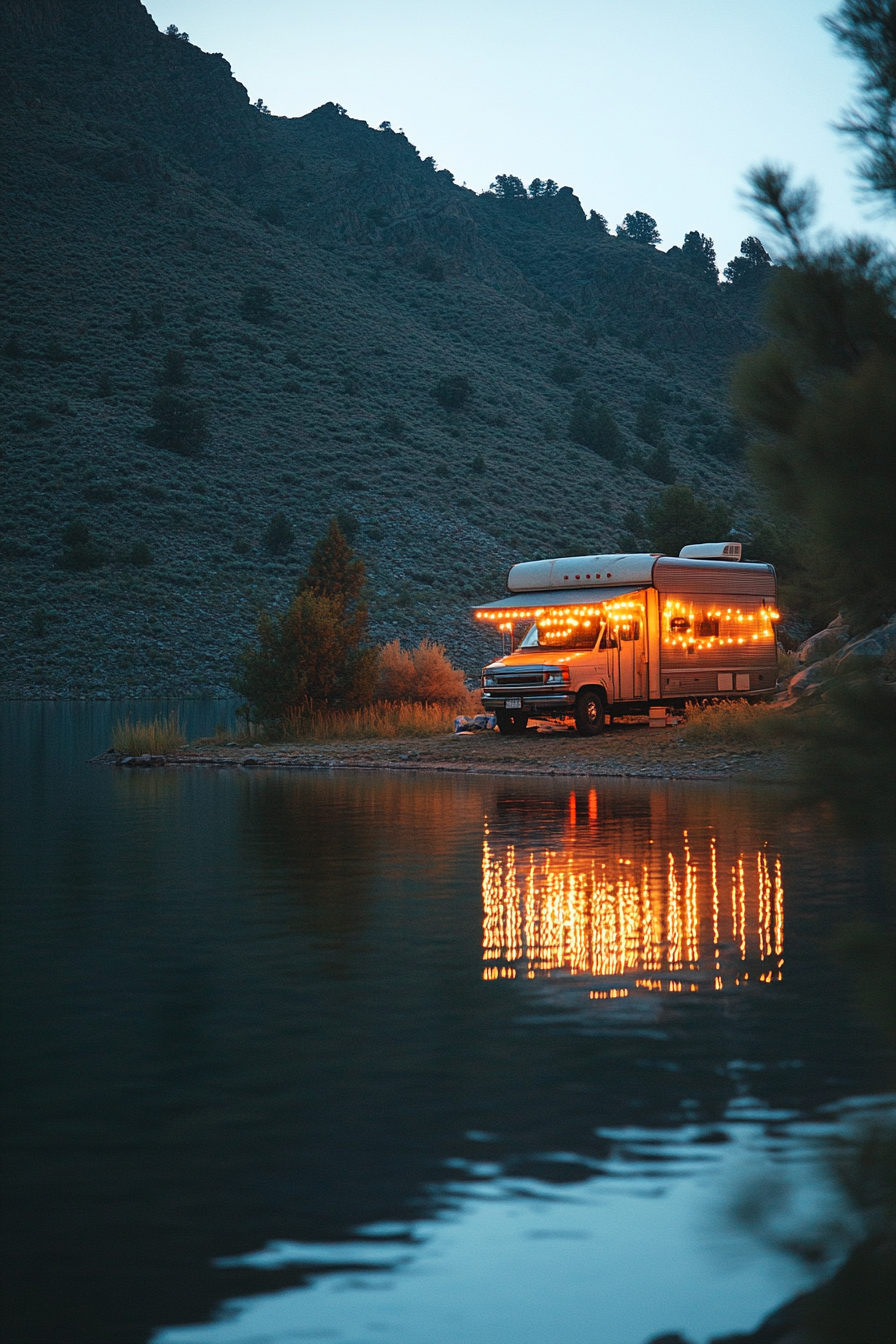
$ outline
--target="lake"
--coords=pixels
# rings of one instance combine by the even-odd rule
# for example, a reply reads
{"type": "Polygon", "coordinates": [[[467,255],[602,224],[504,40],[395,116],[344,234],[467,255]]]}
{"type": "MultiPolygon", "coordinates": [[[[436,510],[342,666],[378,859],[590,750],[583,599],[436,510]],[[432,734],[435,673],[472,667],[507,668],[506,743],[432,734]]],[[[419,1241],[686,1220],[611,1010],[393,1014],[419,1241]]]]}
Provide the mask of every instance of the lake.
{"type": "MultiPolygon", "coordinates": [[[[826,1198],[811,1162],[815,1138],[880,1086],[881,1070],[830,945],[836,928],[875,913],[874,864],[780,788],[656,781],[524,779],[376,771],[120,770],[86,764],[109,744],[112,719],[167,705],[3,704],[3,1040],[6,1087],[3,1268],[7,1344],[288,1344],[310,1340],[553,1344],[637,1344],[673,1328],[697,1340],[748,1327],[807,1282],[802,1269],[741,1233],[726,1212],[740,1189],[774,1169],[826,1198]]],[[[198,702],[181,706],[190,736],[209,731],[232,707],[198,702]]]]}

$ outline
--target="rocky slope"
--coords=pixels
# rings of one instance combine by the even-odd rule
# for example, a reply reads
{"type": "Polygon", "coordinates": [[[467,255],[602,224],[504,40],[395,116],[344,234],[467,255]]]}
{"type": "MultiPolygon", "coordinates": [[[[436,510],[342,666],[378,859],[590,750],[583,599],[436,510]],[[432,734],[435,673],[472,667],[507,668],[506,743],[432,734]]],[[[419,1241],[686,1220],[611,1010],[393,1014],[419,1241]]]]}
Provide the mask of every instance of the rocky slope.
{"type": "Polygon", "coordinates": [[[224,59],[160,33],[137,0],[16,0],[3,10],[3,332],[0,357],[4,426],[2,691],[7,695],[198,693],[226,688],[234,654],[251,633],[258,606],[285,602],[313,541],[340,510],[368,564],[374,637],[436,638],[473,674],[491,650],[468,620],[468,604],[499,591],[508,565],[526,556],[606,550],[638,543],[636,516],[661,485],[642,469],[661,433],[680,479],[730,503],[744,526],[756,506],[724,402],[732,358],[760,339],[755,296],[695,275],[681,255],[610,236],[584,214],[571,188],[534,200],[506,201],[464,190],[397,132],[372,129],[330,103],[300,119],[271,118],[252,106],[224,59]],[[208,437],[197,456],[181,456],[147,440],[151,402],[168,380],[170,393],[207,414],[208,437]],[[616,462],[569,440],[570,416],[581,398],[608,407],[621,431],[616,462]],[[272,554],[261,540],[273,514],[283,511],[296,535],[285,555],[272,554]],[[74,568],[62,534],[72,522],[86,526],[88,567],[74,568]],[[466,380],[457,405],[441,404],[435,389],[450,378],[466,380]]]}

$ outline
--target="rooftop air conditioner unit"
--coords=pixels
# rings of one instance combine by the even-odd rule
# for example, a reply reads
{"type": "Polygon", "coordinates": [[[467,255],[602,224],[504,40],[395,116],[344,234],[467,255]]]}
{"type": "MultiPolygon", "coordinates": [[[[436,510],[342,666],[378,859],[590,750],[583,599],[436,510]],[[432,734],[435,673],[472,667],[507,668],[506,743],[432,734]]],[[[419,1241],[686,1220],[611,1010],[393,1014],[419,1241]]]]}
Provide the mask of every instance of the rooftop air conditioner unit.
{"type": "Polygon", "coordinates": [[[726,542],[724,543],[708,543],[689,545],[682,548],[679,554],[679,558],[702,560],[720,560],[740,562],[742,553],[742,542],[726,542]]]}

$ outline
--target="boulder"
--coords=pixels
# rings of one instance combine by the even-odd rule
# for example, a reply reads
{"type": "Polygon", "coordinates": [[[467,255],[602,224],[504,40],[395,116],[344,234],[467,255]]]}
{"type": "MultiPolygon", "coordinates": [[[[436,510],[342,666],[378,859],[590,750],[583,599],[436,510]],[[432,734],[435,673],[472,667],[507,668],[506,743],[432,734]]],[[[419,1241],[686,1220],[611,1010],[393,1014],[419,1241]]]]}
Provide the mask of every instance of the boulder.
{"type": "Polygon", "coordinates": [[[896,652],[896,614],[886,623],[865,636],[856,638],[845,645],[836,661],[836,671],[851,671],[860,660],[868,659],[880,662],[884,660],[888,654],[892,657],[896,652]]]}
{"type": "Polygon", "coordinates": [[[815,662],[794,675],[785,686],[788,695],[797,698],[816,692],[834,673],[836,669],[833,658],[829,657],[820,662],[815,662]]]}
{"type": "Polygon", "coordinates": [[[842,616],[838,615],[826,628],[812,636],[801,644],[797,651],[798,660],[802,664],[812,664],[835,653],[848,642],[850,631],[842,616]]]}

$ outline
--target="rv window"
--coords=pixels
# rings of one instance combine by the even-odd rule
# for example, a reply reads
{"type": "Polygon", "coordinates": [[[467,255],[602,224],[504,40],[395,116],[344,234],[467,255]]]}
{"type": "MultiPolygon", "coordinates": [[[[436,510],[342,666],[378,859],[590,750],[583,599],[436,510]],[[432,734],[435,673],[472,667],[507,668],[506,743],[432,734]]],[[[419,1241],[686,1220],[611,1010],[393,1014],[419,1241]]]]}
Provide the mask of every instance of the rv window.
{"type": "Polygon", "coordinates": [[[690,620],[686,617],[672,617],[670,623],[670,630],[674,633],[683,633],[689,631],[691,627],[690,620]]]}
{"type": "Polygon", "coordinates": [[[526,642],[526,647],[532,647],[556,649],[574,649],[589,650],[594,647],[597,631],[597,623],[589,620],[574,626],[545,624],[540,623],[533,628],[537,631],[537,641],[526,642]]]}
{"type": "Polygon", "coordinates": [[[697,622],[696,629],[697,636],[701,638],[717,638],[719,635],[719,619],[704,619],[697,622]]]}
{"type": "Polygon", "coordinates": [[[619,638],[624,642],[640,640],[640,622],[636,620],[622,624],[619,628],[619,638]]]}
{"type": "Polygon", "coordinates": [[[616,636],[606,627],[604,626],[598,647],[600,650],[613,649],[618,647],[616,636]]]}

